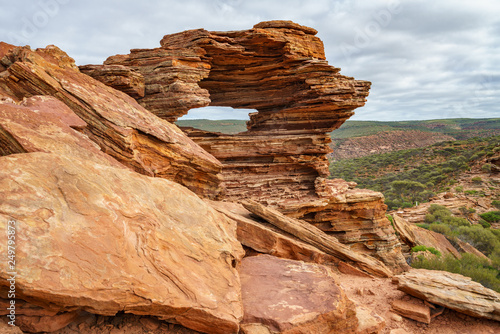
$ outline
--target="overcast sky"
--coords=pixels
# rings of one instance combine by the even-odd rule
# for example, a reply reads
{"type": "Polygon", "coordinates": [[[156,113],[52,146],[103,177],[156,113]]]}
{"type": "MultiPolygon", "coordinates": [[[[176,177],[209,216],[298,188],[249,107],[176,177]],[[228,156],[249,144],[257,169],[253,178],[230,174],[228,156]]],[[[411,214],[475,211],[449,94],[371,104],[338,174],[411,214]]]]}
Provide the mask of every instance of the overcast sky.
{"type": "MultiPolygon", "coordinates": [[[[158,48],[160,39],[166,34],[197,28],[220,31],[249,29],[257,22],[280,19],[289,20],[318,29],[318,35],[324,42],[327,59],[331,65],[342,68],[341,74],[373,82],[366,106],[357,110],[353,120],[411,120],[466,117],[475,118],[500,117],[500,0],[376,0],[354,1],[320,0],[168,0],[161,1],[132,0],[2,0],[0,16],[0,40],[17,45],[29,45],[33,48],[55,44],[72,56],[78,64],[100,64],[110,55],[128,53],[131,48],[158,48]]],[[[206,118],[239,118],[247,116],[244,111],[220,111],[214,110],[196,113],[193,109],[188,116],[206,118]]]]}

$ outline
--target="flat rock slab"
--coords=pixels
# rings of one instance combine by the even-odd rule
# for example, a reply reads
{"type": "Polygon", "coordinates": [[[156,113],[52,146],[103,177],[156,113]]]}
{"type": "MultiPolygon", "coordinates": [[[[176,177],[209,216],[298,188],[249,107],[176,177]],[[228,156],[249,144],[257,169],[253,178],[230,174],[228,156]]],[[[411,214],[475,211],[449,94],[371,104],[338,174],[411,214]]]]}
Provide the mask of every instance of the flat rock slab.
{"type": "Polygon", "coordinates": [[[471,316],[490,319],[500,321],[500,294],[483,286],[479,283],[473,281],[469,278],[461,275],[442,271],[421,269],[413,269],[408,272],[394,277],[398,284],[398,289],[418,298],[422,299],[434,304],[440,305],[471,316]]]}
{"type": "Polygon", "coordinates": [[[395,300],[392,304],[392,308],[394,312],[404,317],[428,324],[430,324],[431,319],[431,315],[430,308],[425,305],[419,305],[401,300],[395,300]]]}
{"type": "Polygon", "coordinates": [[[343,291],[337,284],[327,268],[321,265],[282,259],[267,255],[243,258],[240,270],[244,311],[243,324],[259,323],[267,326],[270,330],[285,333],[351,333],[357,328],[355,305],[346,297],[343,291]]]}
{"type": "MultiPolygon", "coordinates": [[[[114,315],[119,312],[156,316],[198,331],[213,333],[236,333],[242,316],[242,308],[238,273],[235,267],[243,255],[243,250],[235,236],[236,224],[213,209],[187,188],[168,180],[148,177],[122,168],[117,168],[61,155],[37,152],[0,157],[0,233],[6,235],[8,220],[13,219],[17,222],[16,245],[16,297],[43,308],[58,308],[59,312],[81,309],[90,313],[105,315],[114,315]]],[[[10,276],[5,265],[0,272],[0,278],[4,283],[10,276]]],[[[0,252],[7,254],[6,243],[0,243],[0,252]]]]}

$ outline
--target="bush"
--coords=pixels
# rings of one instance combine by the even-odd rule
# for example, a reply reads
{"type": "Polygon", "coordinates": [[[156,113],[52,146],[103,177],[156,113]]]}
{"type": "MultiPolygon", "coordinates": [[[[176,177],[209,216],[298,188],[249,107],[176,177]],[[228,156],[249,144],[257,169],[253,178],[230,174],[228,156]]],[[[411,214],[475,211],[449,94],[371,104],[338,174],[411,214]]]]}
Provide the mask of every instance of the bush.
{"type": "Polygon", "coordinates": [[[481,218],[490,223],[495,223],[500,221],[500,211],[491,211],[489,212],[488,212],[481,214],[480,215],[481,218]]]}
{"type": "Polygon", "coordinates": [[[477,195],[478,193],[478,191],[476,190],[468,190],[464,191],[464,194],[469,195],[477,195]]]}
{"type": "Polygon", "coordinates": [[[456,188],[455,186],[455,191],[458,192],[463,192],[463,186],[457,186],[456,188]]]}
{"type": "Polygon", "coordinates": [[[498,250],[500,251],[500,240],[496,236],[490,229],[485,229],[480,225],[474,225],[472,226],[462,226],[458,228],[456,232],[456,236],[460,239],[469,243],[487,256],[498,250]]]}
{"type": "Polygon", "coordinates": [[[453,255],[449,254],[443,257],[439,257],[427,259],[423,258],[418,258],[412,263],[412,267],[417,268],[421,268],[435,270],[441,270],[459,274],[466,276],[488,288],[500,292],[500,280],[498,276],[500,273],[497,269],[491,268],[488,260],[480,258],[468,253],[463,253],[461,259],[456,259],[453,255]]]}
{"type": "Polygon", "coordinates": [[[482,219],[481,220],[480,218],[479,223],[483,228],[490,228],[491,226],[491,224],[486,221],[482,219]]]}
{"type": "Polygon", "coordinates": [[[452,232],[450,227],[449,226],[445,224],[434,223],[430,225],[429,226],[429,230],[442,234],[446,236],[452,236],[452,232]]]}
{"type": "Polygon", "coordinates": [[[500,209],[500,201],[498,200],[493,200],[491,203],[491,205],[495,207],[500,209]]]}
{"type": "Polygon", "coordinates": [[[485,172],[491,172],[492,166],[490,163],[487,163],[485,164],[481,167],[481,169],[484,173],[485,172]]]}
{"type": "Polygon", "coordinates": [[[482,183],[482,178],[478,176],[477,177],[473,177],[471,180],[472,182],[477,183],[482,183]]]}
{"type": "Polygon", "coordinates": [[[411,251],[412,252],[428,251],[437,256],[441,256],[441,252],[432,247],[427,247],[423,245],[417,245],[412,248],[411,251]]]}
{"type": "Polygon", "coordinates": [[[415,225],[421,228],[427,229],[428,231],[430,224],[424,223],[420,223],[415,225]]]}

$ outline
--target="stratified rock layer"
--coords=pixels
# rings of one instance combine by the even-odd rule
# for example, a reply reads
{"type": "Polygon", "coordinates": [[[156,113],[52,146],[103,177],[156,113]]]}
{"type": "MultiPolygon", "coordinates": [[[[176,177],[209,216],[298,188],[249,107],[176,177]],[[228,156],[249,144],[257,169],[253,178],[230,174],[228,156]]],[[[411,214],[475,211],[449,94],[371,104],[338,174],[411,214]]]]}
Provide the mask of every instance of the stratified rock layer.
{"type": "MultiPolygon", "coordinates": [[[[237,333],[242,314],[239,277],[235,267],[243,255],[243,251],[235,236],[235,224],[203,202],[200,198],[186,188],[164,179],[148,177],[125,169],[112,167],[73,157],[46,153],[28,153],[0,157],[0,231],[5,236],[9,220],[17,221],[16,246],[16,297],[43,308],[60,312],[81,309],[94,314],[111,315],[121,312],[155,316],[178,323],[195,330],[212,333],[237,333]]],[[[0,284],[8,289],[10,275],[3,269],[0,284]]],[[[7,254],[7,242],[0,244],[0,252],[7,254]]]]}
{"type": "Polygon", "coordinates": [[[248,131],[234,135],[214,133],[193,129],[183,129],[191,138],[223,164],[222,172],[227,199],[236,201],[246,198],[279,208],[283,212],[308,220],[358,250],[375,255],[395,269],[400,270],[405,264],[396,238],[384,213],[386,208],[381,194],[346,189],[348,200],[341,202],[332,198],[326,188],[332,188],[330,184],[318,186],[317,179],[329,176],[327,153],[331,153],[329,133],[342,125],[353,113],[354,109],[363,106],[371,83],[340,75],[340,69],[329,65],[325,59],[323,44],[316,35],[316,30],[288,21],[271,21],[257,24],[250,30],[226,32],[210,32],[203,29],[193,30],[165,36],[159,49],[133,49],[129,55],[119,55],[108,58],[103,66],[124,65],[145,78],[145,95],[137,101],[160,117],[172,121],[187,113],[189,109],[208,105],[256,109],[247,125],[248,131]]]}
{"type": "Polygon", "coordinates": [[[174,125],[155,116],[143,108],[131,97],[107,86],[79,72],[72,59],[59,49],[53,46],[32,51],[27,47],[8,47],[2,47],[0,62],[5,69],[0,75],[0,96],[10,97],[15,102],[37,95],[53,96],[63,102],[86,124],[81,131],[100,146],[101,150],[127,166],[142,174],[166,178],[184,185],[200,195],[215,198],[221,193],[221,163],[188,138],[174,125]]]}

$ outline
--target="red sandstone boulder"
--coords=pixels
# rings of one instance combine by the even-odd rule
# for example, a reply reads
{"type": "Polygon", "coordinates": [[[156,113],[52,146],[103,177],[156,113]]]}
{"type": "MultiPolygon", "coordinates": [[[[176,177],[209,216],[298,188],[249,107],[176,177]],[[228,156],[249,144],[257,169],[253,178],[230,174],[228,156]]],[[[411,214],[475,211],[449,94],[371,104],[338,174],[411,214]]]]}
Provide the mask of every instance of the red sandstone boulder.
{"type": "MultiPolygon", "coordinates": [[[[0,230],[5,236],[8,220],[16,220],[16,297],[37,306],[59,312],[81,310],[104,315],[113,315],[121,311],[142,315],[151,315],[178,323],[195,330],[213,333],[236,333],[242,316],[239,278],[235,267],[244,253],[236,239],[234,223],[214,210],[188,189],[165,179],[147,177],[122,168],[117,168],[74,157],[43,153],[29,153],[0,157],[0,230]]],[[[9,274],[4,266],[0,274],[0,284],[6,285],[9,274]]],[[[0,243],[0,252],[7,254],[6,243],[0,243]]]]}
{"type": "Polygon", "coordinates": [[[267,255],[243,258],[240,270],[244,315],[242,326],[248,327],[248,324],[260,324],[264,325],[273,332],[288,333],[354,333],[358,325],[354,304],[348,299],[343,291],[337,284],[327,268],[320,265],[281,259],[267,255]]]}

